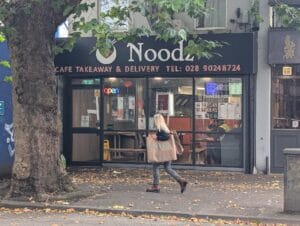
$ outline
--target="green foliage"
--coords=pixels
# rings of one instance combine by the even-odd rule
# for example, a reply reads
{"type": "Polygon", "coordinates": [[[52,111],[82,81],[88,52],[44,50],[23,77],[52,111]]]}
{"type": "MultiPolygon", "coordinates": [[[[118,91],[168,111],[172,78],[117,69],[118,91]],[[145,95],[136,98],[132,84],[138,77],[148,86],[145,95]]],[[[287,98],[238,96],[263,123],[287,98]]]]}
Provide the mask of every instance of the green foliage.
{"type": "MultiPolygon", "coordinates": [[[[116,4],[109,11],[100,13],[99,18],[88,20],[83,17],[83,13],[88,12],[88,10],[95,7],[95,3],[82,3],[75,6],[68,4],[64,1],[60,0],[52,0],[51,5],[52,9],[57,12],[63,8],[63,16],[72,15],[72,20],[73,32],[68,40],[54,47],[54,53],[57,54],[67,50],[71,51],[76,41],[80,36],[82,32],[90,34],[96,38],[96,44],[92,51],[98,50],[104,55],[108,54],[114,43],[123,40],[134,41],[137,37],[144,36],[148,36],[153,33],[158,40],[171,41],[175,43],[182,40],[187,41],[189,32],[186,27],[175,24],[173,19],[176,14],[184,13],[194,18],[208,14],[212,9],[207,8],[205,4],[206,0],[144,0],[146,1],[135,0],[131,1],[128,6],[123,6],[119,4],[118,0],[115,0],[116,4]],[[133,13],[139,13],[144,16],[149,21],[149,26],[141,27],[131,27],[131,17],[133,13]],[[122,28],[129,23],[129,30],[124,29],[120,32],[116,32],[115,28],[122,28]]],[[[212,49],[222,46],[222,43],[208,42],[199,38],[195,38],[192,42],[188,42],[185,52],[200,57],[209,57],[213,56],[212,49]]],[[[35,0],[27,4],[24,4],[22,9],[26,13],[30,13],[33,4],[43,4],[44,0],[35,0]]],[[[259,1],[255,0],[255,4],[259,1]]]]}
{"type": "MultiPolygon", "coordinates": [[[[96,44],[92,51],[96,51],[97,49],[104,55],[108,54],[116,41],[127,40],[133,41],[136,38],[142,36],[149,36],[150,34],[154,34],[158,40],[171,41],[175,43],[182,40],[186,41],[189,33],[186,27],[175,26],[173,19],[174,15],[181,13],[185,13],[193,18],[195,18],[209,13],[212,9],[205,8],[205,0],[154,0],[138,1],[132,0],[129,5],[125,7],[117,4],[108,11],[100,13],[99,18],[88,21],[81,17],[81,13],[75,13],[74,17],[73,30],[75,31],[71,36],[71,41],[79,37],[80,32],[90,33],[97,39],[96,44]],[[114,28],[123,27],[127,20],[130,25],[132,13],[139,13],[144,16],[145,16],[149,23],[149,27],[129,28],[129,30],[124,30],[117,32],[114,28]]],[[[213,49],[220,47],[224,44],[212,41],[210,42],[196,37],[193,41],[189,41],[185,51],[186,54],[193,54],[199,58],[202,57],[209,58],[216,54],[213,49]]],[[[86,10],[89,9],[81,5],[77,9],[86,10]]]]}
{"type": "Polygon", "coordinates": [[[259,13],[259,0],[254,0],[250,9],[250,15],[254,22],[258,23],[257,24],[262,22],[264,21],[262,17],[259,13]]]}
{"type": "Polygon", "coordinates": [[[12,83],[13,81],[13,80],[12,76],[6,76],[3,81],[8,83],[12,83]]]}
{"type": "MultiPolygon", "coordinates": [[[[10,68],[10,63],[8,61],[4,60],[0,60],[0,66],[8,68],[10,68]]],[[[6,76],[3,81],[6,82],[11,83],[12,81],[12,76],[6,76]]],[[[1,31],[0,33],[0,42],[4,42],[6,40],[4,35],[1,31]]]]}
{"type": "Polygon", "coordinates": [[[189,39],[188,44],[184,51],[185,52],[183,53],[198,56],[196,57],[201,58],[203,57],[209,59],[215,56],[221,56],[219,53],[214,51],[215,49],[223,47],[223,46],[228,44],[229,43],[214,41],[210,41],[199,38],[194,38],[196,39],[190,40],[189,39]]]}
{"type": "Polygon", "coordinates": [[[6,40],[4,35],[1,31],[0,33],[0,42],[4,42],[6,40]]]}
{"type": "Polygon", "coordinates": [[[283,26],[288,27],[294,28],[300,31],[300,9],[284,4],[280,3],[282,4],[276,4],[274,8],[276,13],[276,15],[280,20],[282,22],[283,26]]]}
{"type": "Polygon", "coordinates": [[[0,62],[0,66],[7,67],[5,68],[10,68],[10,63],[8,61],[4,60],[3,60],[1,61],[0,62]]]}
{"type": "Polygon", "coordinates": [[[73,12],[74,14],[74,19],[80,18],[81,17],[83,12],[87,12],[88,10],[93,8],[95,7],[95,3],[87,4],[89,3],[82,3],[77,6],[75,8],[73,12]]]}

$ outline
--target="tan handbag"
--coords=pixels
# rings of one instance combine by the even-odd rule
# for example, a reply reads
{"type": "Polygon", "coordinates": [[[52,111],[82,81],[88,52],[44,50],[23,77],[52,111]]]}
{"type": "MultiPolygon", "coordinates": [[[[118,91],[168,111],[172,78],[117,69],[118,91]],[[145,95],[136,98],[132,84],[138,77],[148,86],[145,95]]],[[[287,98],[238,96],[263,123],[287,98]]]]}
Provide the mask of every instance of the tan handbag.
{"type": "Polygon", "coordinates": [[[175,145],[176,149],[176,153],[179,155],[182,155],[184,151],[184,149],[182,145],[179,137],[176,131],[174,130],[172,130],[171,133],[173,134],[174,138],[175,145]]]}
{"type": "Polygon", "coordinates": [[[149,134],[146,140],[147,152],[147,159],[149,163],[159,163],[166,162],[174,160],[177,160],[176,149],[175,145],[174,136],[170,134],[170,139],[166,141],[160,141],[156,140],[156,136],[152,134],[149,134]]]}

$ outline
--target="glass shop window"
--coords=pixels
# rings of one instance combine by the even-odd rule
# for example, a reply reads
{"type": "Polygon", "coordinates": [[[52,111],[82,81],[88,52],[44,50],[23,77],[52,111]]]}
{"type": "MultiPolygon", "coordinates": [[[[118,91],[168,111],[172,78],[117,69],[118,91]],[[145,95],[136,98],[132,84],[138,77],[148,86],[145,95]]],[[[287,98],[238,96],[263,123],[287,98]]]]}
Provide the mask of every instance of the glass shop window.
{"type": "Polygon", "coordinates": [[[195,112],[195,124],[196,134],[194,142],[195,144],[196,164],[201,164],[203,160],[201,162],[200,154],[204,152],[204,163],[210,165],[219,165],[235,167],[241,167],[243,163],[243,149],[242,110],[243,82],[241,78],[215,78],[205,77],[196,79],[195,112]]]}
{"type": "Polygon", "coordinates": [[[227,2],[226,0],[206,0],[206,8],[210,9],[210,11],[204,15],[199,17],[195,20],[195,29],[211,29],[222,28],[226,28],[227,14],[226,16],[227,10],[226,8],[227,2]]]}
{"type": "Polygon", "coordinates": [[[109,78],[104,80],[104,86],[102,92],[104,96],[104,129],[109,130],[129,130],[146,129],[145,120],[144,100],[145,96],[143,87],[145,87],[145,79],[131,78],[109,78]]]}
{"type": "Polygon", "coordinates": [[[153,115],[156,113],[160,113],[168,117],[170,129],[183,130],[190,131],[192,123],[193,93],[192,80],[191,78],[168,78],[157,77],[149,79],[149,107],[150,111],[149,126],[150,129],[154,129],[153,124],[153,115]]]}
{"type": "Polygon", "coordinates": [[[275,129],[300,129],[300,65],[294,66],[277,65],[272,71],[273,76],[272,81],[272,127],[275,129]]]}
{"type": "Polygon", "coordinates": [[[179,156],[179,154],[175,164],[192,164],[192,145],[191,141],[193,136],[192,137],[193,111],[192,113],[193,105],[193,82],[192,78],[170,78],[157,77],[149,79],[149,91],[148,89],[149,97],[149,130],[155,130],[154,124],[153,117],[155,113],[160,113],[164,115],[169,128],[172,130],[176,130],[179,136],[180,141],[183,146],[184,150],[183,154],[179,156]]]}

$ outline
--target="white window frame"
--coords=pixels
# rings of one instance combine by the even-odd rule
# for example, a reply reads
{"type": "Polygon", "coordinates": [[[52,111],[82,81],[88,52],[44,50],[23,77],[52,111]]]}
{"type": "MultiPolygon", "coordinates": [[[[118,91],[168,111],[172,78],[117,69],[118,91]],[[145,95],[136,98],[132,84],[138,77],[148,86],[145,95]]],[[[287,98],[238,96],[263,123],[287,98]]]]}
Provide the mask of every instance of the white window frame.
{"type": "MultiPolygon", "coordinates": [[[[198,26],[198,22],[199,18],[195,18],[194,21],[194,29],[197,30],[209,30],[226,29],[227,27],[227,11],[228,1],[226,0],[215,0],[218,1],[225,1],[225,9],[224,8],[223,10],[225,10],[225,14],[224,19],[225,22],[224,26],[214,26],[216,27],[208,26],[206,28],[204,24],[204,27],[200,27],[198,26]]],[[[212,13],[209,13],[209,15],[213,15],[214,12],[210,12],[212,13]]],[[[211,0],[206,0],[209,1],[211,0]]],[[[221,10],[222,10],[222,9],[219,9],[221,10]]]]}
{"type": "MultiPolygon", "coordinates": [[[[103,1],[107,1],[109,5],[110,4],[112,5],[107,7],[109,8],[105,9],[107,10],[111,7],[115,6],[114,0],[98,0],[98,16],[101,11],[102,13],[101,9],[102,11],[102,3],[103,1]]],[[[117,32],[119,32],[128,31],[129,29],[129,21],[124,21],[125,25],[123,26],[114,27],[113,30],[117,32]]],[[[128,7],[130,0],[120,0],[122,6],[122,2],[125,2],[124,5],[126,4],[128,7]]]]}

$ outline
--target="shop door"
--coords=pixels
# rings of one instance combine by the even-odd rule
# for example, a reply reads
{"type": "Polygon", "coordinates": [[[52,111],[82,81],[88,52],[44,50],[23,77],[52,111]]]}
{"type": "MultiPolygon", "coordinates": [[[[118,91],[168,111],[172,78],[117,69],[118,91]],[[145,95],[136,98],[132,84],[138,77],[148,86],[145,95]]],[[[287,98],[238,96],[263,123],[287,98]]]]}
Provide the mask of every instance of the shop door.
{"type": "Polygon", "coordinates": [[[291,76],[282,76],[282,69],[279,65],[273,70],[272,87],[272,119],[271,142],[271,173],[282,173],[284,170],[284,160],[285,160],[283,152],[285,148],[298,148],[300,144],[300,82],[298,69],[294,67],[292,71],[294,74],[291,76]]]}
{"type": "Polygon", "coordinates": [[[71,158],[71,162],[99,162],[101,153],[100,142],[100,106],[101,93],[100,80],[93,79],[87,80],[76,79],[72,80],[71,99],[71,134],[72,145],[71,158]]]}

